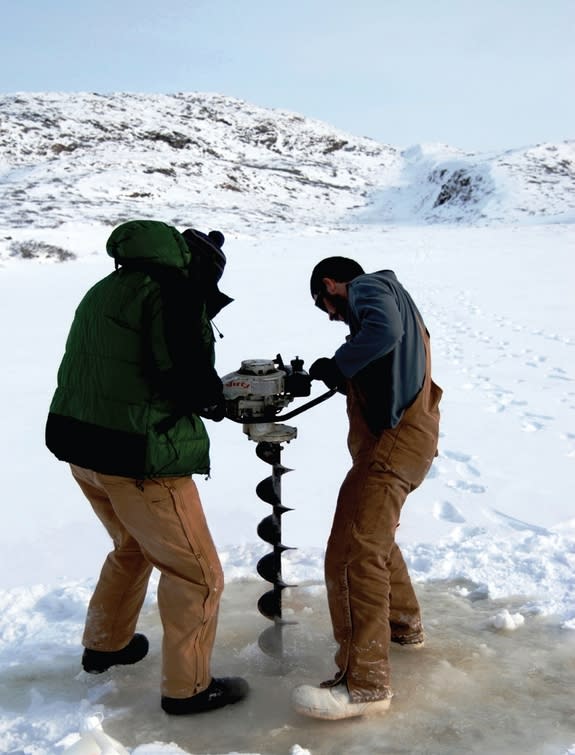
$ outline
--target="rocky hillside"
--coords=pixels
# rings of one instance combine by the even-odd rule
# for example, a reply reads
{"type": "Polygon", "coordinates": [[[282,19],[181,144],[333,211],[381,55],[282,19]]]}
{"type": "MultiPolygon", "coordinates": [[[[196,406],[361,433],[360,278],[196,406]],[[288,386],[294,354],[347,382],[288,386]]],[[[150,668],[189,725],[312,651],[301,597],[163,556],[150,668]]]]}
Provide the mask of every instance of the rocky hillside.
{"type": "Polygon", "coordinates": [[[29,225],[49,227],[80,218],[115,224],[128,217],[156,217],[179,223],[191,223],[195,215],[216,212],[235,217],[237,226],[255,221],[270,225],[280,221],[310,224],[335,220],[366,203],[369,193],[402,162],[398,151],[368,139],[357,138],[295,114],[253,107],[236,99],[215,95],[182,94],[170,95],[26,94],[0,97],[0,223],[6,227],[29,225]]]}
{"type": "Polygon", "coordinates": [[[182,225],[214,222],[236,230],[293,224],[331,226],[346,222],[468,222],[574,221],[575,213],[575,142],[543,145],[492,155],[471,155],[443,146],[423,145],[403,150],[341,132],[326,124],[291,113],[255,107],[237,99],[214,94],[114,95],[41,93],[0,96],[0,232],[26,228],[55,228],[67,222],[94,222],[112,226],[133,217],[151,217],[182,225]]]}

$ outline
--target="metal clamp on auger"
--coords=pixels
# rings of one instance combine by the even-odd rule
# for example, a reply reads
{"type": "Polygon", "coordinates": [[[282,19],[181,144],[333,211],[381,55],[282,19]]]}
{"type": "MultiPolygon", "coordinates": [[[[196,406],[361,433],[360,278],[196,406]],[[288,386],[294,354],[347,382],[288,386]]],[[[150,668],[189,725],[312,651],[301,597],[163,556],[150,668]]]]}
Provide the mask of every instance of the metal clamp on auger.
{"type": "Polygon", "coordinates": [[[257,485],[256,492],[259,498],[273,507],[272,513],[261,521],[257,529],[258,535],[266,542],[273,546],[273,551],[260,559],[257,565],[258,574],[273,585],[273,589],[263,594],[258,601],[259,612],[275,623],[259,636],[259,646],[267,655],[283,658],[283,644],[282,627],[288,623],[282,617],[282,592],[288,585],[283,581],[281,558],[283,552],[291,548],[282,543],[281,522],[282,514],[293,509],[281,505],[281,477],[290,470],[281,464],[281,442],[288,442],[297,437],[297,428],[282,423],[331,397],[337,390],[330,390],[289,413],[279,414],[282,410],[297,397],[309,397],[311,390],[311,378],[303,368],[303,361],[298,356],[286,366],[279,353],[274,360],[251,359],[243,361],[239,370],[222,377],[226,402],[226,416],[231,420],[241,424],[248,438],[257,442],[256,453],[259,458],[272,466],[272,474],[257,485]]]}

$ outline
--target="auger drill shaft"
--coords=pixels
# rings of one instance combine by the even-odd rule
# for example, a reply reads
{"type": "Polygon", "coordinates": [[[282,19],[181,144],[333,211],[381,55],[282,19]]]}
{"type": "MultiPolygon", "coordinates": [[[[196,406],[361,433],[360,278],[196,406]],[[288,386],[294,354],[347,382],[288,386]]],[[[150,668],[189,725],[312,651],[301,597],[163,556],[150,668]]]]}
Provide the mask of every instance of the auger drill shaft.
{"type": "Polygon", "coordinates": [[[257,531],[261,538],[273,546],[273,551],[260,559],[257,565],[258,574],[273,585],[273,589],[263,594],[258,601],[258,610],[267,618],[274,622],[274,626],[267,629],[260,635],[259,642],[261,649],[268,654],[277,657],[283,657],[283,643],[282,628],[285,623],[282,616],[282,592],[287,586],[283,579],[281,559],[282,553],[290,548],[282,543],[281,516],[290,509],[281,504],[281,477],[290,470],[281,464],[281,444],[273,442],[261,441],[256,447],[256,454],[264,461],[272,465],[272,474],[261,481],[255,490],[259,498],[273,507],[273,511],[260,522],[257,531]]]}
{"type": "Polygon", "coordinates": [[[334,395],[335,391],[331,390],[288,414],[279,413],[296,398],[310,396],[311,378],[303,369],[303,360],[297,357],[285,365],[279,353],[275,359],[257,359],[243,360],[240,369],[222,378],[226,407],[226,416],[233,421],[241,424],[247,437],[257,443],[256,450],[258,457],[272,466],[272,474],[258,484],[256,491],[259,498],[273,507],[272,513],[261,521],[257,529],[259,536],[273,547],[272,551],[261,558],[257,565],[258,574],[273,585],[272,589],[262,595],[258,602],[258,610],[275,624],[260,634],[259,641],[260,648],[269,655],[283,657],[282,627],[287,623],[282,616],[282,592],[288,585],[283,581],[281,557],[283,552],[289,548],[282,543],[281,515],[290,509],[281,504],[281,477],[290,470],[282,466],[280,459],[283,442],[289,442],[297,437],[297,428],[280,422],[295,416],[334,395]]]}

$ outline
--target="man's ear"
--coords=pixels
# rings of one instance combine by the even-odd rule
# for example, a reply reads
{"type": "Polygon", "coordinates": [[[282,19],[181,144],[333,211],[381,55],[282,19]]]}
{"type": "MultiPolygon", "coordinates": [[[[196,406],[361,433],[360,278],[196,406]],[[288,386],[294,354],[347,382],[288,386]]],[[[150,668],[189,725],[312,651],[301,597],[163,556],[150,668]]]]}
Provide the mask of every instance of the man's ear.
{"type": "Polygon", "coordinates": [[[325,287],[326,292],[330,295],[335,295],[337,291],[337,282],[333,278],[325,277],[322,280],[325,287]]]}

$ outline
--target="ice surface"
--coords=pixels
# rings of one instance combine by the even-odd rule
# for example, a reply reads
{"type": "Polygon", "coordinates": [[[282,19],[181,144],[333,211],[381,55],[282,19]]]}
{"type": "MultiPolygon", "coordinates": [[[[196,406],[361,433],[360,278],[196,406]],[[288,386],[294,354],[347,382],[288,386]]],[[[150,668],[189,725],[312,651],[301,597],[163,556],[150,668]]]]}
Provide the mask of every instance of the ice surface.
{"type": "Polygon", "coordinates": [[[159,689],[161,628],[155,607],[147,606],[140,627],[151,639],[150,655],[137,666],[114,669],[100,677],[80,672],[78,648],[68,648],[65,653],[52,643],[50,660],[4,670],[0,704],[5,716],[27,721],[30,729],[50,726],[50,701],[61,716],[64,707],[71,717],[80,704],[87,711],[105,711],[104,730],[136,755],[162,751],[143,746],[152,742],[169,743],[188,753],[254,753],[287,755],[296,744],[316,755],[395,753],[458,755],[462,753],[563,753],[573,742],[573,711],[572,688],[575,670],[575,633],[562,630],[545,618],[527,614],[514,631],[493,627],[492,616],[506,612],[516,615],[522,599],[491,600],[471,598],[460,582],[429,582],[417,585],[426,624],[426,646],[417,650],[391,646],[394,698],[389,714],[378,718],[332,723],[309,720],[289,710],[291,689],[301,683],[316,683],[332,676],[334,645],[330,635],[325,590],[321,584],[293,588],[284,600],[296,624],[283,627],[284,655],[282,661],[262,655],[257,643],[258,635],[271,624],[257,612],[256,603],[265,582],[235,582],[225,589],[213,667],[215,675],[240,674],[249,679],[252,689],[249,699],[222,712],[170,719],[159,710],[159,689]]]}

